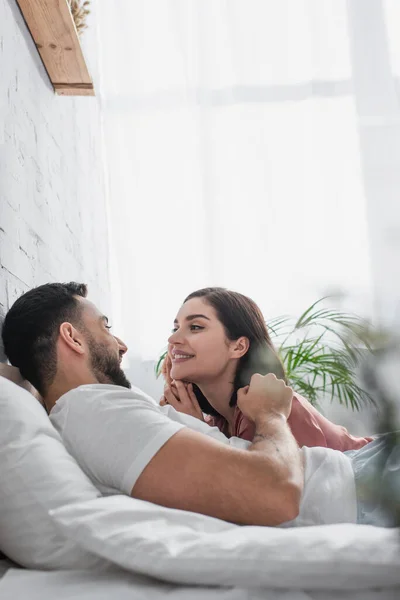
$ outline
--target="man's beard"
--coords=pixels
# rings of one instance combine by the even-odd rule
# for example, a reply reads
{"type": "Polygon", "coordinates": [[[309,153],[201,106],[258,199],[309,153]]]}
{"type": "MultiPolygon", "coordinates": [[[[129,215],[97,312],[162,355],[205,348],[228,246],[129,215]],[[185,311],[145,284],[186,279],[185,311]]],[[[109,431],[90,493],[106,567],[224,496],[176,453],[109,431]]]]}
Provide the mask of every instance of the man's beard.
{"type": "Polygon", "coordinates": [[[95,376],[100,383],[106,383],[121,386],[127,388],[131,388],[131,383],[129,382],[120,366],[119,359],[113,354],[102,344],[95,341],[90,334],[87,341],[89,346],[91,363],[91,367],[95,376]]]}

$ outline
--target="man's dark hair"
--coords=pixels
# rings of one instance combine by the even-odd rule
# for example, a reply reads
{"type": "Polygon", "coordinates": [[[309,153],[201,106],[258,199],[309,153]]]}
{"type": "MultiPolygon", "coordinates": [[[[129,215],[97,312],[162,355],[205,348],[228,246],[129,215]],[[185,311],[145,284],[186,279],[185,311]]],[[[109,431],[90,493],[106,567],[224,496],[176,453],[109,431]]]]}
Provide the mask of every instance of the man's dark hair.
{"type": "Polygon", "coordinates": [[[35,288],[27,292],[17,299],[8,312],[5,318],[2,331],[2,336],[5,353],[12,365],[18,367],[22,375],[26,379],[43,395],[55,377],[57,366],[56,344],[60,325],[66,321],[79,326],[81,319],[81,307],[76,297],[79,296],[85,298],[87,294],[87,285],[79,283],[71,282],[69,283],[48,283],[35,288]]]}

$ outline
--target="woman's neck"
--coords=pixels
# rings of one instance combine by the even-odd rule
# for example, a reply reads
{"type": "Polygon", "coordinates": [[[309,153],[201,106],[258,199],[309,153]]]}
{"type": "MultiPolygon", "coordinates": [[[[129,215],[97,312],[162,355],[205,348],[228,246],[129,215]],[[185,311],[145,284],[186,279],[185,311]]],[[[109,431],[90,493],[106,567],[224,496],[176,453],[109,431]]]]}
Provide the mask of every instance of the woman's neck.
{"type": "Polygon", "coordinates": [[[229,377],[228,379],[220,378],[216,381],[208,382],[204,382],[197,384],[203,394],[216,411],[228,422],[231,431],[233,432],[235,407],[230,407],[230,402],[234,389],[233,378],[229,377]]]}

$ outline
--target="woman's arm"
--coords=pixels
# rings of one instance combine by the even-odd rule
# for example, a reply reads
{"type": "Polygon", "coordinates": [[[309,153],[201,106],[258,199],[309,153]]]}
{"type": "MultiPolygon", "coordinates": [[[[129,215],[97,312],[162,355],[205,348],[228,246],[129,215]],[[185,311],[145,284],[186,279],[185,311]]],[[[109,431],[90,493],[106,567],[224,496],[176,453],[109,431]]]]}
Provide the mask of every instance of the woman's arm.
{"type": "MultiPolygon", "coordinates": [[[[359,438],[351,435],[346,428],[335,424],[330,421],[320,413],[304,398],[298,394],[294,394],[291,413],[288,419],[288,423],[295,438],[299,446],[317,447],[326,447],[342,451],[359,449],[374,439],[369,437],[363,438],[359,438]]],[[[255,428],[254,424],[239,412],[236,422],[234,435],[243,439],[251,441],[253,438],[255,428]]]]}
{"type": "MultiPolygon", "coordinates": [[[[317,429],[321,432],[325,441],[324,446],[340,451],[355,450],[361,448],[374,439],[370,437],[356,437],[350,434],[345,427],[335,424],[325,417],[303,397],[296,393],[294,398],[297,398],[297,402],[293,401],[292,408],[292,412],[288,420],[294,436],[297,440],[296,431],[300,437],[304,437],[312,442],[319,439],[317,429]],[[307,423],[307,426],[302,426],[303,421],[307,423]]],[[[307,443],[303,442],[301,445],[313,446],[322,445],[318,443],[307,443]]]]}

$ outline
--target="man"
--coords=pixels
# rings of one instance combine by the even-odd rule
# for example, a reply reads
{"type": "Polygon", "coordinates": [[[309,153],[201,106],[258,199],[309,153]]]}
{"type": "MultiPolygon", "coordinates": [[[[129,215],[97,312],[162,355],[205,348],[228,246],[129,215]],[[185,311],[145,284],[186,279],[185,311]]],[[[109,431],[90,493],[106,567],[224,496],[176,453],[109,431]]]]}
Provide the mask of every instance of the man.
{"type": "Polygon", "coordinates": [[[95,483],[106,493],[124,492],[137,498],[172,507],[195,511],[236,522],[275,525],[295,518],[298,512],[303,479],[301,457],[286,422],[290,410],[291,392],[282,382],[275,381],[267,386],[264,378],[255,379],[246,395],[246,414],[257,423],[256,439],[249,451],[230,447],[184,426],[179,417],[174,421],[166,416],[158,405],[138,390],[132,390],[120,366],[120,361],[127,348],[120,340],[111,334],[108,320],[86,297],[86,285],[72,284],[46,284],[30,291],[17,300],[6,316],[2,333],[5,351],[10,361],[41,394],[52,421],[61,434],[68,449],[95,483]],[[272,404],[266,409],[269,388],[272,404]],[[219,477],[210,478],[211,467],[219,477]]]}
{"type": "MultiPolygon", "coordinates": [[[[7,314],[2,332],[5,351],[10,361],[40,393],[53,423],[60,433],[68,450],[103,493],[121,493],[169,507],[197,512],[237,523],[254,525],[313,524],[332,522],[357,522],[357,512],[355,480],[351,460],[342,453],[323,448],[299,449],[286,422],[291,410],[292,390],[272,375],[253,377],[249,387],[239,391],[238,404],[243,413],[256,424],[256,433],[249,447],[235,447],[219,432],[197,419],[177,412],[171,407],[162,407],[137,389],[132,389],[120,366],[121,358],[127,349],[123,342],[111,334],[108,320],[88,299],[85,284],[45,284],[28,292],[18,299],[7,314]]],[[[185,391],[182,385],[181,398],[185,398],[185,391]]]]}

